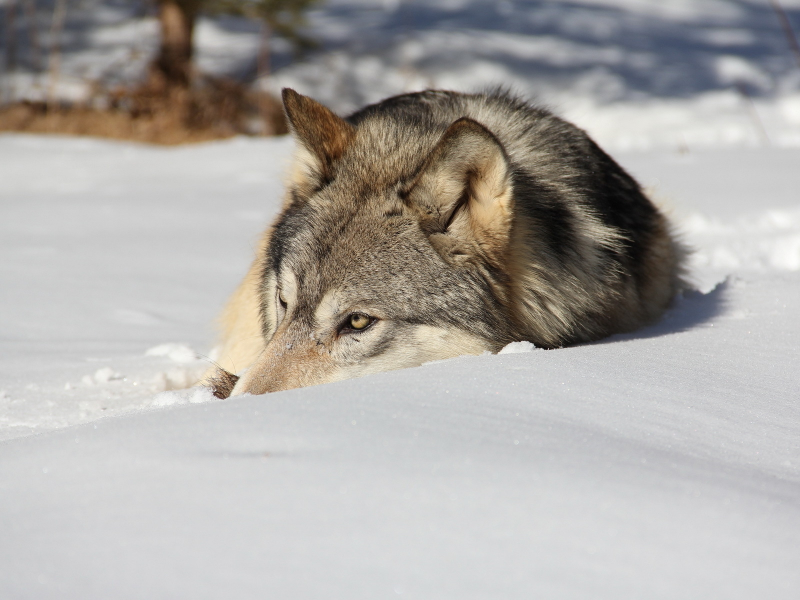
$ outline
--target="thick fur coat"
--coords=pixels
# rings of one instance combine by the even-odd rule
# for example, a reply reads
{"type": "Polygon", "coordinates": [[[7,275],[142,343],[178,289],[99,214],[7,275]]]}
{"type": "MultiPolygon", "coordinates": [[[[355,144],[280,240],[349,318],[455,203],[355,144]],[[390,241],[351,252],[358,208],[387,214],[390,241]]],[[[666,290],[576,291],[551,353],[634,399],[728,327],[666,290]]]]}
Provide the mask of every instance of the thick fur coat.
{"type": "Polygon", "coordinates": [[[314,100],[287,89],[282,96],[297,148],[283,209],[261,240],[254,263],[222,315],[223,334],[219,368],[208,377],[217,395],[268,392],[333,381],[465,354],[495,352],[511,341],[528,340],[545,349],[591,341],[614,333],[630,331],[659,318],[681,285],[681,249],[671,235],[668,222],[629,175],[577,127],[501,91],[472,95],[443,91],[428,91],[392,97],[342,119],[314,100]]]}

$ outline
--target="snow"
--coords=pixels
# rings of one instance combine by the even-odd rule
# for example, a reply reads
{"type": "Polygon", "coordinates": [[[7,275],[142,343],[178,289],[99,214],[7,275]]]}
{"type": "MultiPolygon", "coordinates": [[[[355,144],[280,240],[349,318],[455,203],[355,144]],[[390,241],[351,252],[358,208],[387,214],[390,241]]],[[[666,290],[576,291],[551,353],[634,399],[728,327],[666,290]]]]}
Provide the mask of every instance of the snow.
{"type": "MultiPolygon", "coordinates": [[[[87,139],[0,134],[0,590],[2,598],[377,598],[796,598],[800,580],[800,381],[797,369],[800,324],[800,77],[768,2],[586,0],[564,3],[332,0],[310,18],[328,50],[289,66],[278,47],[276,85],[292,84],[340,109],[429,83],[467,89],[501,80],[541,97],[596,136],[670,214],[682,238],[695,249],[690,265],[696,291],[684,293],[662,321],[644,330],[579,347],[547,351],[516,342],[495,356],[465,357],[328,385],[221,401],[192,384],[213,359],[214,317],[247,268],[260,232],[278,209],[291,139],[242,139],[170,149],[87,139]],[[731,88],[744,83],[750,100],[731,88]]],[[[152,20],[123,20],[130,8],[108,3],[103,11],[70,14],[64,81],[76,64],[102,71],[118,40],[150,47],[152,20]]],[[[241,68],[257,41],[257,29],[231,18],[200,23],[201,61],[220,72],[241,68]]],[[[795,21],[800,3],[781,0],[795,21]]]]}
{"type": "Polygon", "coordinates": [[[510,343],[500,350],[497,354],[506,354],[525,353],[534,351],[536,348],[532,343],[525,341],[519,341],[510,343]]]}
{"type": "Polygon", "coordinates": [[[0,445],[0,511],[7,520],[0,551],[5,597],[217,597],[366,598],[383,597],[442,598],[527,597],[794,598],[799,582],[797,531],[800,521],[798,454],[800,439],[795,372],[786,356],[796,348],[797,277],[729,281],[711,293],[686,297],[666,320],[649,331],[600,344],[562,350],[466,358],[319,387],[143,412],[0,445]],[[748,307],[744,316],[727,307],[748,307]]]}
{"type": "Polygon", "coordinates": [[[288,160],[290,140],[238,140],[174,150],[86,139],[0,135],[2,218],[0,222],[0,277],[3,292],[0,296],[0,355],[0,387],[9,398],[0,409],[0,439],[83,422],[138,407],[148,406],[156,392],[185,387],[195,382],[210,363],[207,355],[214,336],[213,319],[252,257],[254,238],[278,207],[283,170],[288,160]]]}
{"type": "Polygon", "coordinates": [[[168,357],[173,361],[177,363],[192,363],[200,358],[192,349],[184,344],[168,343],[159,345],[149,349],[145,353],[146,356],[164,356],[168,357]]]}

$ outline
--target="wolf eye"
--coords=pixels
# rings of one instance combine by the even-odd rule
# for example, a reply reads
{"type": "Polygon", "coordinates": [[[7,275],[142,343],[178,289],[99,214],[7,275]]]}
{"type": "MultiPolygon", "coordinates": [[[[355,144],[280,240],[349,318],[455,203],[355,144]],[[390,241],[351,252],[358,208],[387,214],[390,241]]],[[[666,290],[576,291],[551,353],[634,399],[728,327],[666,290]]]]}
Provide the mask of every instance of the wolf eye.
{"type": "Polygon", "coordinates": [[[362,313],[354,313],[349,315],[343,324],[340,329],[340,333],[358,332],[366,329],[374,323],[378,319],[362,313]]]}
{"type": "Polygon", "coordinates": [[[357,330],[361,330],[365,328],[370,324],[371,320],[369,316],[359,313],[357,313],[350,316],[349,324],[353,329],[357,330]]]}

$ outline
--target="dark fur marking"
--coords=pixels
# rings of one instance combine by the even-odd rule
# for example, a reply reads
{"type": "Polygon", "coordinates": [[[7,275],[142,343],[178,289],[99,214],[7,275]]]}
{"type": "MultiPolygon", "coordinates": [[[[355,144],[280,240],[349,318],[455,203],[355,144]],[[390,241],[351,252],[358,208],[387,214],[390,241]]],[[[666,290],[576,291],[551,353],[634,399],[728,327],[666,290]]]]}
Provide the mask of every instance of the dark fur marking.
{"type": "Polygon", "coordinates": [[[443,223],[441,231],[446,232],[449,230],[455,218],[464,208],[468,204],[470,200],[469,192],[465,189],[458,201],[454,205],[450,213],[446,218],[446,221],[443,223]]]}
{"type": "Polygon", "coordinates": [[[239,377],[223,369],[218,368],[216,371],[214,376],[206,380],[206,386],[212,393],[216,397],[220,399],[227,399],[231,394],[239,378],[239,377]]]}
{"type": "Polygon", "coordinates": [[[514,183],[515,210],[522,212],[540,226],[537,232],[530,231],[529,235],[540,233],[546,237],[545,243],[561,260],[565,260],[576,253],[574,248],[576,229],[572,213],[558,198],[557,192],[518,167],[514,171],[513,179],[514,183]]]}

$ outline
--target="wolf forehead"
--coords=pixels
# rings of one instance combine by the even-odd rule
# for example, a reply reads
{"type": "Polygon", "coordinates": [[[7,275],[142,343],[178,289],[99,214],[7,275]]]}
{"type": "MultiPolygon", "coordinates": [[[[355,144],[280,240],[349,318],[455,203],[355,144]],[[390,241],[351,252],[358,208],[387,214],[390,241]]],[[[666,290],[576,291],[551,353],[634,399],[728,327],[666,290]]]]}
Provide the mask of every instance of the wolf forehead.
{"type": "MultiPolygon", "coordinates": [[[[355,201],[348,196],[346,203],[297,201],[286,209],[274,228],[267,254],[270,262],[268,268],[279,277],[290,272],[297,286],[318,289],[322,292],[333,285],[342,285],[348,282],[361,284],[372,279],[369,275],[377,272],[382,278],[392,273],[391,265],[396,264],[413,249],[421,250],[423,246],[414,234],[414,220],[400,211],[387,214],[375,210],[375,201],[355,201]]],[[[421,251],[418,260],[424,261],[429,257],[421,251]]]]}
{"type": "MultiPolygon", "coordinates": [[[[364,110],[340,122],[352,126],[346,147],[331,151],[323,137],[341,138],[347,134],[332,127],[326,131],[295,130],[299,144],[288,187],[288,202],[273,229],[269,251],[270,266],[276,273],[291,265],[300,270],[327,262],[350,263],[348,273],[373,270],[409,250],[416,260],[436,259],[422,250],[428,248],[419,225],[427,217],[407,200],[406,193],[435,146],[454,119],[435,121],[434,117],[394,110],[374,111],[364,110]],[[320,156],[312,156],[308,148],[321,147],[320,156]]],[[[434,266],[442,261],[433,260],[434,266]]]]}
{"type": "MultiPolygon", "coordinates": [[[[379,308],[383,316],[424,324],[447,324],[470,329],[480,322],[497,327],[494,316],[481,308],[495,300],[489,287],[483,279],[467,271],[455,269],[444,261],[429,243],[411,209],[381,199],[373,195],[344,204],[303,202],[288,208],[274,228],[267,254],[269,262],[264,272],[264,280],[273,280],[277,288],[290,279],[297,311],[311,314],[323,299],[335,295],[348,301],[343,307],[379,308]]],[[[263,301],[274,301],[266,288],[263,301]]]]}

